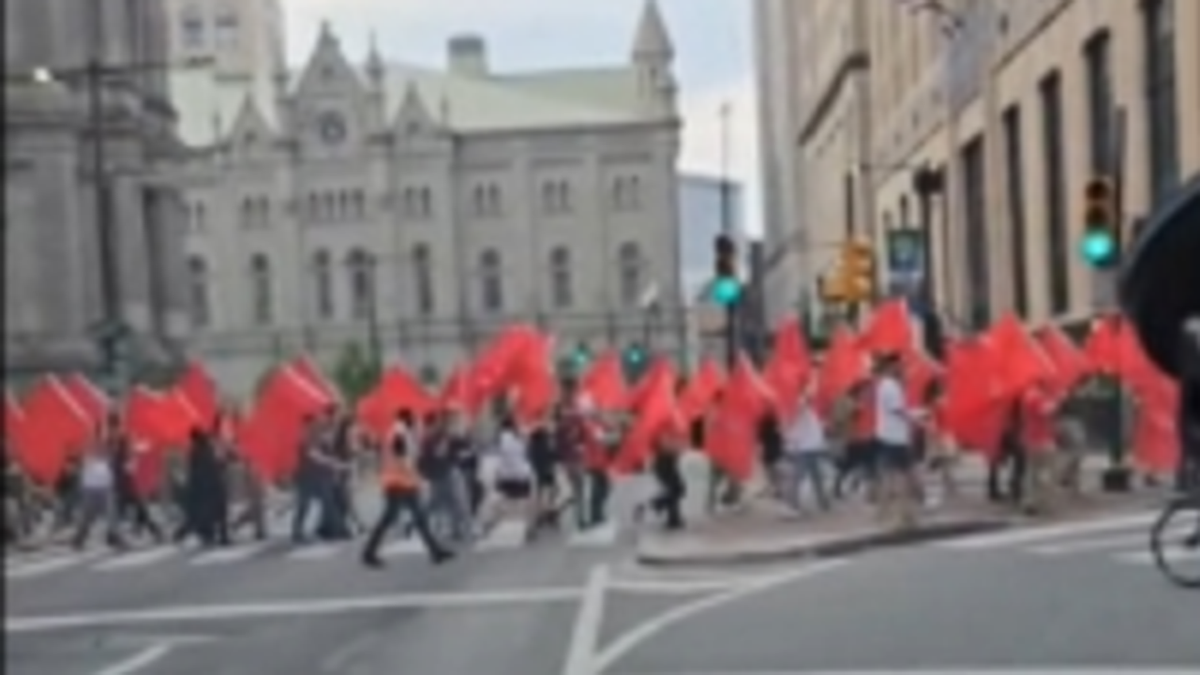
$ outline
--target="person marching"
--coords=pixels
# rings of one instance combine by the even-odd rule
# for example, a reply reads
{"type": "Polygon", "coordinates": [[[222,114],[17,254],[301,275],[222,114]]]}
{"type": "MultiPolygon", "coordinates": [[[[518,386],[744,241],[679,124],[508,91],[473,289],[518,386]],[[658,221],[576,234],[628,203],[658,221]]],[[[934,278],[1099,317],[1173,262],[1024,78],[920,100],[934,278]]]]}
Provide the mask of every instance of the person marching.
{"type": "Polygon", "coordinates": [[[379,480],[384,499],[382,510],[369,535],[361,555],[362,564],[372,568],[381,568],[385,565],[379,554],[379,549],[385,536],[397,523],[402,512],[406,512],[417,534],[420,538],[433,564],[441,564],[453,558],[455,554],[436,540],[430,528],[421,499],[421,481],[414,465],[415,443],[406,420],[412,420],[411,412],[402,409],[397,416],[398,422],[388,440],[380,450],[380,463],[379,480]]]}

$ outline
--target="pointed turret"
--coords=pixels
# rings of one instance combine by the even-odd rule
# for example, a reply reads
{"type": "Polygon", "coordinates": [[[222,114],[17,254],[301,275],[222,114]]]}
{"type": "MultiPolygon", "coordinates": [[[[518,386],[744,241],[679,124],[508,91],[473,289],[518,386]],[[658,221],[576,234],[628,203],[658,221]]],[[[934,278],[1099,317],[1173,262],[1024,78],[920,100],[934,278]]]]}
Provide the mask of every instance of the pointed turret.
{"type": "Polygon", "coordinates": [[[365,68],[367,75],[373,86],[379,87],[383,82],[385,71],[385,66],[379,51],[375,33],[372,31],[369,38],[369,50],[365,68]]]}
{"type": "Polygon", "coordinates": [[[632,52],[633,61],[640,62],[656,61],[662,63],[670,63],[674,57],[674,49],[656,0],[647,0],[642,13],[636,32],[632,52]]]}

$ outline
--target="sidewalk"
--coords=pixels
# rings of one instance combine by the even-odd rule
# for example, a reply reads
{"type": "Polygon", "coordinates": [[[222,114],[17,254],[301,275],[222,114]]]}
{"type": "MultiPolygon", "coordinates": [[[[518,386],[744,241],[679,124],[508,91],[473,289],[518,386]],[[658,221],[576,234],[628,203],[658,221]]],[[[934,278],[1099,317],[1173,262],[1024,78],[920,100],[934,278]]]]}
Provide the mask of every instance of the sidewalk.
{"type": "Polygon", "coordinates": [[[906,545],[1015,527],[1088,518],[1110,513],[1149,507],[1161,501],[1161,493],[1144,489],[1130,494],[1115,495],[1092,493],[1063,502],[1049,515],[1032,517],[1023,515],[1009,507],[986,504],[980,495],[972,493],[937,508],[923,510],[915,528],[902,531],[880,522],[873,507],[856,502],[842,502],[829,514],[797,516],[781,505],[766,501],[753,502],[739,512],[732,512],[693,522],[687,531],[675,533],[647,530],[639,538],[636,557],[640,564],[651,566],[709,566],[762,563],[793,559],[848,555],[870,548],[906,545]]]}

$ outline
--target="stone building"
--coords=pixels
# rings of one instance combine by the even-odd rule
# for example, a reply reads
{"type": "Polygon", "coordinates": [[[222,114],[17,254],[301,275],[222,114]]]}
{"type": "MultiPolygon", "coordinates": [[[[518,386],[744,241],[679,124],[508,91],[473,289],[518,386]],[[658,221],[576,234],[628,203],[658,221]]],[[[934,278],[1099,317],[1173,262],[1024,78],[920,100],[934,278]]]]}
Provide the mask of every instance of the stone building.
{"type": "Polygon", "coordinates": [[[947,188],[932,210],[933,278],[942,307],[958,325],[979,326],[1010,308],[1034,323],[1083,315],[1111,301],[1111,278],[1088,269],[1077,251],[1082,230],[1084,186],[1089,178],[1107,173],[1114,104],[1126,109],[1125,214],[1127,223],[1160,205],[1187,177],[1200,172],[1200,46],[1200,3],[1177,0],[1025,0],[945,0],[931,4],[850,0],[831,10],[824,1],[792,3],[791,45],[802,103],[795,119],[794,149],[803,164],[803,223],[833,223],[844,232],[856,227],[882,243],[888,230],[915,226],[918,218],[912,171],[924,165],[944,171],[947,188]]]}
{"type": "Polygon", "coordinates": [[[183,246],[183,207],[177,193],[157,176],[155,165],[180,151],[167,94],[165,24],[160,3],[116,0],[11,0],[5,3],[5,214],[5,371],[10,381],[48,369],[94,370],[100,366],[96,336],[102,320],[119,312],[120,322],[133,333],[125,351],[141,364],[160,364],[179,354],[187,328],[183,246]],[[103,240],[112,244],[116,302],[111,315],[106,318],[101,249],[103,240]],[[104,240],[98,206],[107,203],[111,236],[104,240]],[[93,81],[87,63],[102,65],[106,75],[93,81]],[[98,82],[98,96],[89,101],[89,81],[98,82]],[[97,176],[107,198],[98,198],[97,176]]]}
{"type": "Polygon", "coordinates": [[[451,38],[444,70],[389,62],[375,45],[361,62],[345,52],[331,25],[324,26],[306,62],[295,73],[279,69],[267,80],[192,69],[172,76],[173,96],[183,114],[180,130],[194,153],[169,171],[187,198],[188,295],[197,350],[231,391],[246,391],[266,365],[286,354],[304,349],[328,366],[350,345],[358,344],[435,381],[501,325],[519,321],[536,323],[557,334],[565,348],[584,343],[595,349],[647,339],[672,352],[684,344],[684,312],[681,300],[676,162],[680,138],[671,42],[657,8],[649,1],[637,27],[628,62],[588,69],[509,73],[494,71],[485,42],[477,36],[451,38]],[[649,332],[642,297],[651,284],[658,288],[655,320],[649,332]]]}

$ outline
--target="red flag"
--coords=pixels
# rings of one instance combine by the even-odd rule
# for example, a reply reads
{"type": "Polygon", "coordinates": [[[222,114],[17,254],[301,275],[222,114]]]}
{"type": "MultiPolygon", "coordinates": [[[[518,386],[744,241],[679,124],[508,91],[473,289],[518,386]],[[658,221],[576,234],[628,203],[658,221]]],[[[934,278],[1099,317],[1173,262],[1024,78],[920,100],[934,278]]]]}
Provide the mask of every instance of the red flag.
{"type": "Polygon", "coordinates": [[[776,333],[772,353],[763,370],[763,377],[768,386],[775,392],[778,401],[784,402],[794,401],[798,399],[812,373],[812,360],[804,338],[800,320],[790,320],[779,327],[776,333]]]}
{"type": "Polygon", "coordinates": [[[1084,353],[1097,372],[1107,375],[1116,375],[1116,368],[1120,361],[1119,329],[1118,331],[1119,317],[1111,315],[1106,315],[1093,320],[1089,334],[1084,344],[1084,353]]]}
{"type": "Polygon", "coordinates": [[[675,373],[668,360],[659,359],[642,381],[646,386],[641,388],[641,402],[637,408],[639,412],[616,454],[613,464],[614,470],[623,473],[633,472],[643,465],[652,453],[655,442],[661,434],[678,432],[682,426],[678,413],[674,395],[675,373]]]}
{"type": "Polygon", "coordinates": [[[85,412],[92,423],[97,424],[104,422],[112,406],[108,396],[83,375],[77,373],[73,373],[62,378],[62,383],[73,398],[85,412]]]}
{"type": "Polygon", "coordinates": [[[902,354],[913,348],[914,343],[912,323],[906,300],[902,299],[894,299],[885,302],[875,308],[859,338],[859,348],[877,354],[893,353],[902,354]]]}
{"type": "Polygon", "coordinates": [[[1039,343],[1053,365],[1055,370],[1054,387],[1061,396],[1073,388],[1090,373],[1092,366],[1086,357],[1057,326],[1047,326],[1039,333],[1039,343]]]}
{"type": "Polygon", "coordinates": [[[270,468],[276,478],[291,474],[296,464],[305,418],[319,413],[335,402],[306,378],[287,364],[276,369],[269,377],[258,399],[254,414],[254,432],[273,435],[264,439],[251,433],[252,443],[247,446],[247,452],[266,453],[267,456],[255,457],[256,464],[270,468]]]}
{"type": "Polygon", "coordinates": [[[773,402],[764,385],[743,354],[738,360],[730,376],[706,433],[706,450],[710,459],[727,474],[738,480],[745,480],[751,477],[755,468],[757,455],[757,431],[759,420],[773,402]]]}
{"type": "Polygon", "coordinates": [[[557,396],[557,383],[552,368],[553,340],[549,336],[537,335],[515,358],[509,376],[515,400],[514,412],[516,417],[522,424],[529,425],[533,424],[550,410],[557,396]]]}
{"type": "Polygon", "coordinates": [[[306,380],[311,386],[317,390],[331,403],[338,403],[342,402],[342,396],[335,386],[323,373],[318,366],[309,355],[301,355],[289,362],[295,374],[306,380]]]}
{"type": "Polygon", "coordinates": [[[1052,382],[1056,379],[1056,374],[1049,359],[1039,346],[1029,335],[1020,321],[1012,313],[1007,313],[988,330],[997,360],[991,365],[997,372],[1004,396],[1017,396],[1028,388],[1041,383],[1052,382]]]}
{"type": "Polygon", "coordinates": [[[219,407],[219,400],[218,391],[214,381],[202,364],[196,361],[191,361],[176,386],[195,411],[203,427],[209,427],[217,415],[219,407]]]}
{"type": "Polygon", "coordinates": [[[604,352],[591,366],[581,379],[580,386],[580,393],[587,398],[597,410],[611,411],[621,409],[626,403],[630,394],[623,375],[620,355],[614,350],[609,349],[604,352]]]}
{"type": "Polygon", "coordinates": [[[191,430],[200,424],[200,420],[188,402],[172,392],[168,393],[157,392],[145,387],[138,386],[131,390],[126,400],[124,416],[127,431],[135,438],[146,442],[158,449],[169,447],[187,447],[191,430]]]}
{"type": "Polygon", "coordinates": [[[689,380],[679,400],[679,408],[684,419],[690,421],[702,416],[720,393],[723,386],[724,374],[720,366],[710,358],[706,358],[701,363],[699,367],[689,380]]]}
{"type": "Polygon", "coordinates": [[[834,334],[820,366],[815,401],[817,408],[824,416],[830,411],[837,400],[870,376],[870,366],[867,355],[860,349],[852,333],[844,327],[839,327],[834,334]]]}
{"type": "Polygon", "coordinates": [[[52,484],[58,477],[68,457],[82,449],[96,433],[96,426],[82,407],[70,394],[65,386],[56,376],[50,375],[42,378],[25,397],[22,407],[26,416],[26,424],[18,457],[28,474],[36,481],[43,484],[52,484]]]}
{"type": "Polygon", "coordinates": [[[398,410],[407,409],[420,416],[425,415],[435,407],[436,401],[413,376],[400,366],[390,366],[383,374],[377,386],[358,403],[356,412],[359,423],[371,433],[380,438],[385,436],[398,410]]]}

